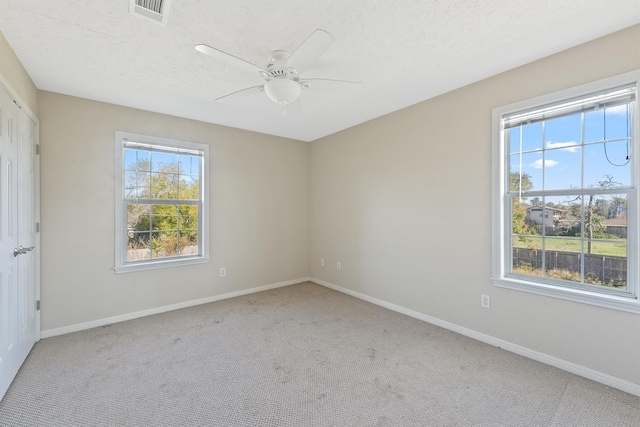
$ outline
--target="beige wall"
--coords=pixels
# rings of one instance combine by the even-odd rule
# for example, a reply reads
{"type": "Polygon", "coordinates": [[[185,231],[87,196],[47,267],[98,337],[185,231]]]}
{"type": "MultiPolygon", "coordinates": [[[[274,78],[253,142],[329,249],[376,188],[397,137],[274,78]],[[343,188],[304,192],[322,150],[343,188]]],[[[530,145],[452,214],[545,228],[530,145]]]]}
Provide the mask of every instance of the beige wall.
{"type": "Polygon", "coordinates": [[[492,108],[640,68],[640,25],[626,30],[491,78],[314,142],[311,151],[311,245],[310,276],[376,298],[541,352],[640,385],[640,316],[496,287],[491,284],[492,108]],[[480,308],[480,294],[489,294],[492,299],[492,309],[480,308]],[[336,261],[342,262],[342,271],[336,271],[336,261]],[[320,258],[325,258],[325,267],[320,266],[320,258]]]}
{"type": "Polygon", "coordinates": [[[33,82],[2,33],[0,31],[0,74],[7,80],[11,87],[37,117],[38,112],[37,105],[37,89],[33,82]]]}
{"type": "Polygon", "coordinates": [[[308,277],[309,143],[264,135],[46,92],[39,92],[39,104],[41,129],[42,301],[42,327],[43,331],[281,282],[308,277]],[[211,263],[118,274],[114,274],[114,134],[117,130],[203,143],[210,145],[210,214],[211,263]],[[219,268],[225,266],[228,273],[225,278],[219,278],[219,268]]]}

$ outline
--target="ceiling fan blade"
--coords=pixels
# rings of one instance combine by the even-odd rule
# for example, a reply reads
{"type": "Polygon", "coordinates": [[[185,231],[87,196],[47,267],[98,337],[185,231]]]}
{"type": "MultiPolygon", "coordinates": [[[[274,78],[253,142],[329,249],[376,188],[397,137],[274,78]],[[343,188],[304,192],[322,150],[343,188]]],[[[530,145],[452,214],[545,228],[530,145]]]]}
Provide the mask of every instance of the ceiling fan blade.
{"type": "Polygon", "coordinates": [[[228,53],[204,44],[199,44],[194,47],[198,51],[214,58],[215,59],[239,66],[254,72],[257,70],[268,72],[261,67],[245,60],[228,53]]]}
{"type": "Polygon", "coordinates": [[[314,78],[310,78],[299,81],[303,89],[309,90],[314,92],[331,93],[343,94],[346,93],[354,93],[360,90],[362,84],[361,82],[338,80],[314,78]]]}
{"type": "Polygon", "coordinates": [[[286,67],[296,69],[298,73],[302,73],[316,62],[320,57],[328,48],[334,39],[329,33],[321,29],[317,29],[292,53],[287,62],[286,67]]]}
{"type": "Polygon", "coordinates": [[[215,99],[217,101],[231,101],[236,99],[240,99],[253,94],[263,92],[264,90],[264,85],[259,85],[237,91],[223,96],[215,99]]]}

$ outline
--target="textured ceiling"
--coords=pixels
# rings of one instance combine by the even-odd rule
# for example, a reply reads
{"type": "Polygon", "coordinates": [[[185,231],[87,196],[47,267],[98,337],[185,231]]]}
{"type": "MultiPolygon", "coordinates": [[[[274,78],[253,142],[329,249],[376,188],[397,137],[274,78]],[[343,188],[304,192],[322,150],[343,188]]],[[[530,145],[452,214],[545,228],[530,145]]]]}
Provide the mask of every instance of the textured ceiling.
{"type": "Polygon", "coordinates": [[[173,0],[166,27],[129,15],[129,0],[0,0],[0,29],[39,89],[102,101],[301,140],[311,141],[448,91],[616,31],[640,23],[640,0],[327,0],[173,0]],[[362,89],[356,94],[327,94],[304,91],[285,117],[278,106],[261,93],[233,102],[216,102],[214,98],[264,82],[255,74],[196,52],[194,45],[204,43],[265,67],[274,49],[293,50],[318,27],[327,31],[336,39],[325,53],[302,77],[363,81],[362,89]]]}

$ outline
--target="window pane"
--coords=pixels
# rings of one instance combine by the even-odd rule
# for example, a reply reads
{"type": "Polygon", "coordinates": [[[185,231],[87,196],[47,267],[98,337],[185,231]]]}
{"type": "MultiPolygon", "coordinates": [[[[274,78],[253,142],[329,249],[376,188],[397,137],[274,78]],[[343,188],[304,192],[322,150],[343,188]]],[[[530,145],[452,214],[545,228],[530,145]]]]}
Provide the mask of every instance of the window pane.
{"type": "Polygon", "coordinates": [[[125,192],[124,194],[125,198],[138,198],[140,193],[141,193],[140,188],[142,184],[138,179],[138,171],[126,170],[125,173],[125,192]]]}
{"type": "Polygon", "coordinates": [[[193,255],[198,255],[199,253],[197,234],[192,232],[196,230],[185,230],[187,231],[180,230],[180,255],[186,255],[184,256],[193,255]]]}
{"type": "Polygon", "coordinates": [[[179,173],[185,175],[191,175],[200,176],[200,157],[188,155],[178,155],[179,169],[179,173]]]}
{"type": "Polygon", "coordinates": [[[146,231],[150,230],[150,220],[151,206],[144,204],[128,204],[127,207],[128,214],[127,219],[127,226],[129,231],[146,231]]]}
{"type": "MultiPolygon", "coordinates": [[[[565,210],[563,225],[565,229],[564,233],[560,234],[570,237],[582,238],[582,204],[583,196],[573,195],[568,195],[566,196],[556,197],[559,207],[565,210]]],[[[555,198],[548,197],[546,198],[551,200],[555,198]]]]}
{"type": "Polygon", "coordinates": [[[545,196],[544,201],[548,215],[553,218],[553,228],[547,229],[545,233],[549,236],[563,236],[581,238],[581,219],[582,200],[581,196],[545,196]]]}
{"type": "Polygon", "coordinates": [[[178,214],[176,205],[163,205],[157,204],[152,206],[152,230],[169,230],[173,231],[177,230],[178,223],[177,225],[178,214]]]}
{"type": "Polygon", "coordinates": [[[125,169],[127,170],[150,171],[150,154],[148,151],[132,149],[125,149],[125,169]]]}
{"type": "MultiPolygon", "coordinates": [[[[544,207],[540,204],[535,205],[529,203],[524,206],[526,207],[524,225],[527,235],[533,235],[541,237],[543,234],[543,227],[549,226],[549,219],[545,217],[546,212],[544,211],[544,207]]],[[[514,219],[514,227],[515,225],[515,216],[514,219]]]]}
{"type": "Polygon", "coordinates": [[[619,243],[593,241],[593,254],[585,254],[585,283],[595,285],[612,287],[623,290],[627,289],[627,259],[626,252],[627,250],[626,241],[619,243]]]}
{"type": "Polygon", "coordinates": [[[621,105],[611,108],[607,108],[605,111],[605,136],[607,140],[630,137],[630,110],[627,105],[621,105]]]}
{"type": "Polygon", "coordinates": [[[151,177],[152,191],[153,198],[160,199],[178,199],[178,175],[170,172],[154,172],[151,177]]]}
{"type": "Polygon", "coordinates": [[[582,251],[582,241],[580,238],[576,238],[561,236],[552,236],[545,238],[545,250],[549,252],[558,252],[575,254],[579,255],[582,251]]]}
{"type": "Polygon", "coordinates": [[[585,123],[584,134],[584,142],[589,142],[604,141],[604,109],[594,111],[585,113],[584,118],[585,123]]]}
{"type": "Polygon", "coordinates": [[[541,203],[544,207],[543,213],[546,225],[545,232],[545,236],[573,236],[572,232],[577,224],[579,225],[580,208],[579,207],[580,202],[578,199],[577,213],[578,217],[574,219],[574,214],[570,208],[570,204],[575,202],[576,198],[569,196],[544,196],[541,203]]]}
{"type": "Polygon", "coordinates": [[[127,262],[147,260],[151,258],[151,251],[149,247],[144,247],[132,246],[130,245],[127,252],[127,262]]]}
{"type": "Polygon", "coordinates": [[[527,199],[521,199],[515,196],[511,201],[512,233],[516,236],[522,236],[537,235],[541,236],[541,228],[536,226],[536,222],[531,220],[531,213],[532,207],[527,199]]]}
{"type": "Polygon", "coordinates": [[[514,127],[509,129],[505,133],[505,142],[508,142],[509,152],[510,154],[518,153],[522,151],[520,146],[521,142],[520,138],[521,132],[521,127],[514,127]]]}
{"type": "Polygon", "coordinates": [[[180,205],[179,210],[179,221],[178,226],[181,231],[190,230],[198,230],[198,219],[199,209],[197,205],[180,205]]]}
{"type": "Polygon", "coordinates": [[[600,187],[607,188],[621,186],[629,186],[631,182],[630,169],[630,163],[626,155],[630,155],[628,142],[624,140],[620,141],[596,144],[585,146],[584,171],[584,187],[600,187]]]}
{"type": "Polygon", "coordinates": [[[545,121],[545,148],[554,148],[575,145],[581,143],[581,138],[582,120],[580,114],[576,114],[567,116],[545,121]]]}
{"type": "Polygon", "coordinates": [[[541,122],[523,126],[522,127],[522,151],[541,150],[543,147],[542,124],[541,122]]]}
{"type": "Polygon", "coordinates": [[[581,147],[574,145],[545,151],[545,171],[545,190],[561,189],[580,188],[582,175],[581,160],[581,147]]]}
{"type": "Polygon", "coordinates": [[[604,241],[596,239],[592,241],[592,249],[591,254],[593,255],[609,257],[614,257],[627,258],[627,243],[626,239],[622,239],[618,242],[604,241]]]}
{"type": "Polygon", "coordinates": [[[151,206],[146,204],[127,204],[127,236],[128,240],[127,261],[137,261],[151,258],[150,246],[151,206]]]}
{"type": "Polygon", "coordinates": [[[179,249],[178,235],[177,231],[154,231],[152,234],[152,258],[163,258],[177,256],[179,253],[178,249],[179,249]]]}
{"type": "MultiPolygon", "coordinates": [[[[553,249],[547,249],[545,252],[545,277],[579,283],[581,283],[581,255],[580,251],[568,251],[553,249]]],[[[567,240],[564,241],[560,238],[550,239],[551,240],[557,240],[557,243],[550,246],[556,246],[560,249],[567,248],[572,248],[574,243],[579,243],[579,242],[567,240]]]]}
{"type": "Polygon", "coordinates": [[[138,261],[148,259],[150,259],[151,255],[150,246],[150,232],[135,232],[129,231],[128,238],[127,261],[138,261]]]}
{"type": "Polygon", "coordinates": [[[513,237],[513,266],[512,273],[521,274],[536,276],[541,276],[542,270],[542,239],[535,237],[513,237]]]}
{"type": "Polygon", "coordinates": [[[628,224],[627,213],[628,198],[626,194],[617,194],[613,195],[608,195],[595,203],[600,207],[600,214],[604,217],[605,239],[627,239],[627,228],[628,224]]]}
{"type": "Polygon", "coordinates": [[[520,192],[519,191],[542,190],[542,152],[537,153],[533,153],[518,155],[514,155],[510,156],[510,191],[520,192]]]}
{"type": "Polygon", "coordinates": [[[200,200],[199,185],[199,176],[187,175],[180,175],[178,198],[182,200],[200,200]]]}
{"type": "Polygon", "coordinates": [[[173,168],[177,174],[177,170],[178,158],[177,154],[153,151],[151,157],[152,172],[165,172],[173,168]]]}

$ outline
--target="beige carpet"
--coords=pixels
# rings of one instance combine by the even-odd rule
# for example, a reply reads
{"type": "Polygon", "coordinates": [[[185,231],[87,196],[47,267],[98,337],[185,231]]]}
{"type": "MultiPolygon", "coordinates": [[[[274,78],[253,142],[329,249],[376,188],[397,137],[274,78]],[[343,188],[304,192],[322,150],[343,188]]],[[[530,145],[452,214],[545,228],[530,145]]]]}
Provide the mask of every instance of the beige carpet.
{"type": "Polygon", "coordinates": [[[442,426],[640,426],[640,402],[639,398],[310,283],[306,283],[39,341],[0,404],[0,426],[442,426]]]}

